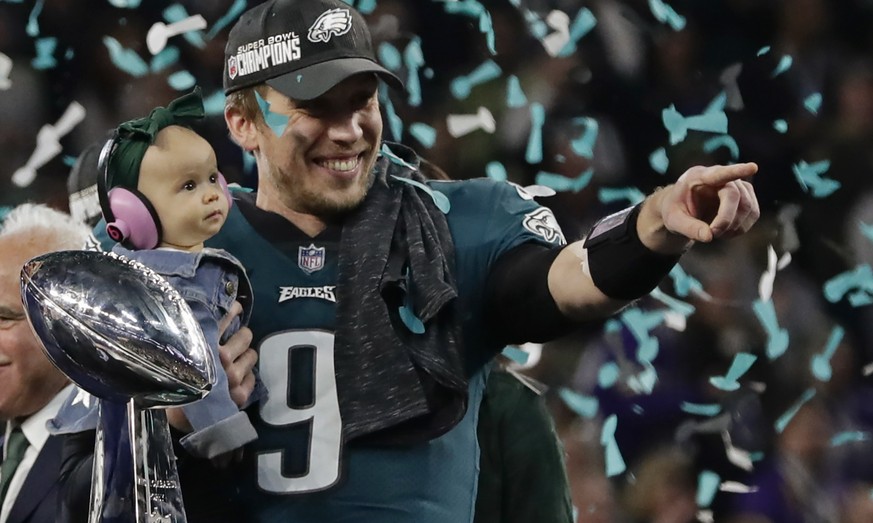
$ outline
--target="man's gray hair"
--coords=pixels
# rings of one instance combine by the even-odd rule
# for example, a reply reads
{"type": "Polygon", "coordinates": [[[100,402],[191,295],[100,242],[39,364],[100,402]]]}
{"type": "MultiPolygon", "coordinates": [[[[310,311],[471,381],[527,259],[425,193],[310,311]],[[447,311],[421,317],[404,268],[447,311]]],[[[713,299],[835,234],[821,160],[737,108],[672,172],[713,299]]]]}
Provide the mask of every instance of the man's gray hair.
{"type": "Polygon", "coordinates": [[[52,248],[62,250],[66,249],[75,250],[81,249],[88,237],[91,230],[86,224],[64,212],[52,208],[44,204],[30,203],[25,203],[17,206],[10,211],[0,225],[0,237],[34,230],[47,231],[57,242],[52,248]]]}

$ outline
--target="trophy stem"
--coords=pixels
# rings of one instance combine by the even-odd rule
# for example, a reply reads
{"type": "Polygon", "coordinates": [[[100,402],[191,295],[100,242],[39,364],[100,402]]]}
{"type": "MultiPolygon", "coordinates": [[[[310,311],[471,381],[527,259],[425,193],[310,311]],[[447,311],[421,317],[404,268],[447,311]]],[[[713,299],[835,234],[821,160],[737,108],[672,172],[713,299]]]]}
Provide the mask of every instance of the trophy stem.
{"type": "Polygon", "coordinates": [[[127,416],[127,408],[126,404],[105,400],[99,400],[100,421],[97,427],[92,475],[89,518],[89,523],[134,523],[133,490],[133,474],[129,426],[127,416]]]}
{"type": "Polygon", "coordinates": [[[96,434],[89,516],[88,523],[186,523],[186,519],[170,431],[165,409],[141,409],[132,399],[126,404],[99,399],[100,419],[96,434]]]}
{"type": "Polygon", "coordinates": [[[132,438],[131,450],[135,469],[135,487],[136,523],[186,523],[187,519],[184,508],[169,425],[165,409],[141,409],[131,400],[128,404],[128,416],[132,438]]]}

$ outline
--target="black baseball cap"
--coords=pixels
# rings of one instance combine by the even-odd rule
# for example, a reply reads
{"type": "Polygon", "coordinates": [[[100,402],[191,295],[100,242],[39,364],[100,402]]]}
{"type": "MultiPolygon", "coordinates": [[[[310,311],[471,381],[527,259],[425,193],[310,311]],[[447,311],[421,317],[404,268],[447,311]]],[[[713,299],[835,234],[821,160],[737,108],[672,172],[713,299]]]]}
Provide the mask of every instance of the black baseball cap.
{"type": "Polygon", "coordinates": [[[368,27],[362,15],[351,6],[340,0],[269,0],[244,12],[230,32],[226,48],[223,80],[224,92],[228,94],[242,88],[264,83],[293,99],[308,100],[318,97],[349,76],[367,72],[375,73],[391,87],[403,90],[403,84],[397,76],[380,65],[376,60],[368,27]]]}

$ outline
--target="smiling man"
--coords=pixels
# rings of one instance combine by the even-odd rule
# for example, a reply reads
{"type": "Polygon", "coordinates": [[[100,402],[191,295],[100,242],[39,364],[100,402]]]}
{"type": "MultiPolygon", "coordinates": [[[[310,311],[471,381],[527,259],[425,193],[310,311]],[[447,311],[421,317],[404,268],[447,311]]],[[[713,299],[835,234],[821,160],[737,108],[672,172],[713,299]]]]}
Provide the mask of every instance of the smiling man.
{"type": "Polygon", "coordinates": [[[3,461],[0,467],[0,521],[7,523],[51,523],[57,520],[58,473],[61,460],[61,438],[49,436],[45,425],[55,414],[71,388],[66,377],[48,360],[25,317],[20,292],[20,271],[25,262],[34,257],[53,251],[79,248],[90,234],[90,228],[65,214],[42,205],[24,204],[10,211],[0,229],[0,420],[7,421],[3,445],[3,461]]]}

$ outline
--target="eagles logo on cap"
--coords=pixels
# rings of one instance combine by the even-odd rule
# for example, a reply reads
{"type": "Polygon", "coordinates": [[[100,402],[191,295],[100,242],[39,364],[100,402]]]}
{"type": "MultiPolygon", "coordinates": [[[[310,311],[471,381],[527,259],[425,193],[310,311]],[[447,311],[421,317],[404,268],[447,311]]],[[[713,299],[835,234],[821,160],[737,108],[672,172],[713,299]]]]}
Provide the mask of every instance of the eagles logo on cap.
{"type": "Polygon", "coordinates": [[[307,37],[312,42],[328,42],[332,35],[340,36],[345,34],[352,28],[352,20],[348,9],[334,9],[322,13],[309,29],[307,37]]]}

